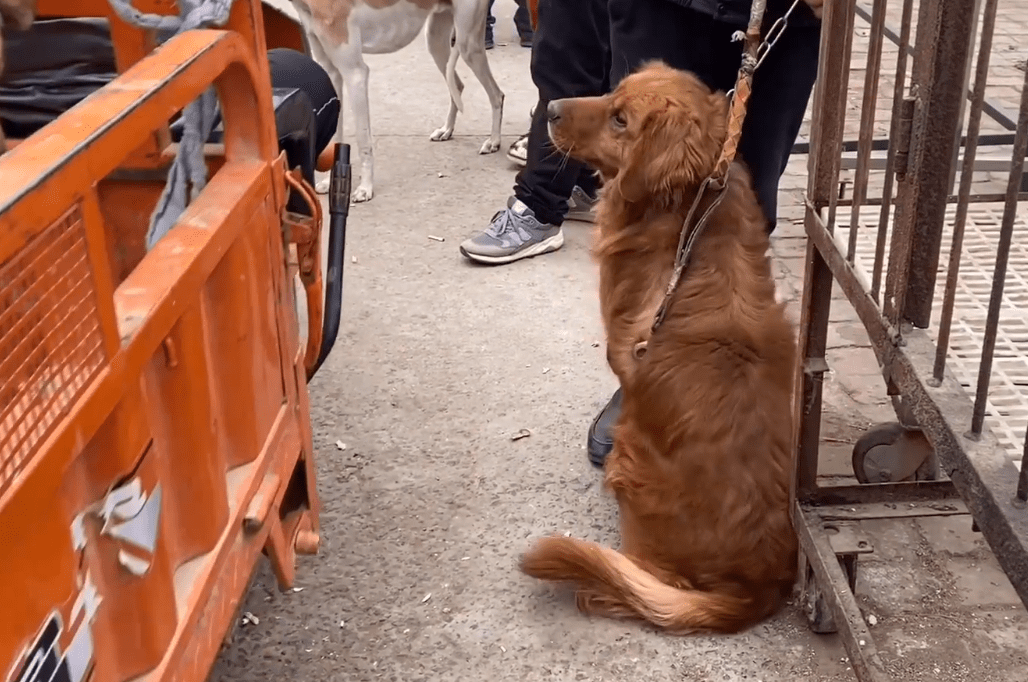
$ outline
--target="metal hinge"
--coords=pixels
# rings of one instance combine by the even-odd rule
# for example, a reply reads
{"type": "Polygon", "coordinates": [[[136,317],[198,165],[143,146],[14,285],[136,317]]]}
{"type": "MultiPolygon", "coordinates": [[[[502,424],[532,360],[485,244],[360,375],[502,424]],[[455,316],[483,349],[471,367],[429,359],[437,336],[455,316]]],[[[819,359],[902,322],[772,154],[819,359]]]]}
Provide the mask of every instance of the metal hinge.
{"type": "Polygon", "coordinates": [[[895,173],[898,181],[904,181],[908,169],[912,132],[912,126],[916,100],[914,96],[906,95],[901,103],[896,135],[895,173]]]}

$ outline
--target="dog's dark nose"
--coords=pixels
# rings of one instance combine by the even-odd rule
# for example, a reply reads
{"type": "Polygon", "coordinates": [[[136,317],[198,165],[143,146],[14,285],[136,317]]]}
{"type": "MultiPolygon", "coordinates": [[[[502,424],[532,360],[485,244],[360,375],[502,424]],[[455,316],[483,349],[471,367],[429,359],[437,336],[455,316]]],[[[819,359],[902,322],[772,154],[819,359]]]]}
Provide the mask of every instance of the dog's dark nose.
{"type": "Polygon", "coordinates": [[[548,119],[550,123],[555,123],[560,120],[562,111],[562,100],[556,100],[548,103],[547,112],[548,119]]]}

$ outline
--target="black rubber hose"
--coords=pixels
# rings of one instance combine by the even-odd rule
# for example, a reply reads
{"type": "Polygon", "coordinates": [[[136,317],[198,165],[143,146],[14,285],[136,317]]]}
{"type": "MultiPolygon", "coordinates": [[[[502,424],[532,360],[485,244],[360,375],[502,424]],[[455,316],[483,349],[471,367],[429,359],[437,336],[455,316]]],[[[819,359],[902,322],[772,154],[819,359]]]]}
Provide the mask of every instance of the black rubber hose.
{"type": "Polygon", "coordinates": [[[312,379],[333,348],[339,331],[341,314],[346,231],[350,203],[351,181],[350,148],[348,144],[336,143],[334,162],[331,170],[329,196],[329,232],[327,281],[324,307],[322,340],[320,352],[311,374],[312,379]]]}

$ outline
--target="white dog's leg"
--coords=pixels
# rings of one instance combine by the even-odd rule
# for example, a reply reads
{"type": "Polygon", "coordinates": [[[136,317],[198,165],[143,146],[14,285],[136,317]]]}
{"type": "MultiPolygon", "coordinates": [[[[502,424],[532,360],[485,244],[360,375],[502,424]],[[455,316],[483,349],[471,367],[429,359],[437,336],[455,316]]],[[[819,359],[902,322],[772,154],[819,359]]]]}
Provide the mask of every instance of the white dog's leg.
{"type": "Polygon", "coordinates": [[[368,82],[369,68],[363,58],[360,36],[351,30],[350,39],[347,44],[328,50],[328,56],[341,74],[351,104],[358,147],[361,158],[361,176],[359,184],[351,193],[351,200],[355,203],[367,201],[373,197],[374,174],[373,143],[370,122],[370,116],[368,82]]]}
{"type": "Polygon", "coordinates": [[[492,129],[490,137],[484,142],[480,149],[480,154],[494,153],[500,148],[504,94],[495,80],[490,68],[483,41],[488,4],[487,0],[457,0],[454,4],[454,21],[456,32],[456,45],[465,61],[486,90],[493,112],[492,129]]]}
{"type": "MultiPolygon", "coordinates": [[[[451,37],[453,29],[453,14],[451,10],[441,10],[430,15],[427,25],[426,36],[429,51],[445,80],[448,59],[451,51],[451,37]]],[[[457,105],[451,95],[449,111],[444,125],[433,132],[429,138],[433,141],[445,141],[451,139],[454,130],[457,113],[457,105]]],[[[455,76],[456,84],[459,91],[463,93],[464,85],[459,76],[455,76]]]]}

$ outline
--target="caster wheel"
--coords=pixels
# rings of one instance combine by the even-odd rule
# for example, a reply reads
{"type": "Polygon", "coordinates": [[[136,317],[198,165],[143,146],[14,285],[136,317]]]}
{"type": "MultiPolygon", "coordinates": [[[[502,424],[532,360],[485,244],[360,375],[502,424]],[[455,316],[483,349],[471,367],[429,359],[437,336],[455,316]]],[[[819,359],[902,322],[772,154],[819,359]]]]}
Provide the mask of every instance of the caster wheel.
{"type": "Polygon", "coordinates": [[[933,448],[920,430],[894,422],[875,425],[853,445],[852,464],[855,477],[861,484],[925,480],[934,480],[938,477],[933,448]]]}

